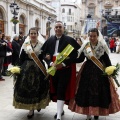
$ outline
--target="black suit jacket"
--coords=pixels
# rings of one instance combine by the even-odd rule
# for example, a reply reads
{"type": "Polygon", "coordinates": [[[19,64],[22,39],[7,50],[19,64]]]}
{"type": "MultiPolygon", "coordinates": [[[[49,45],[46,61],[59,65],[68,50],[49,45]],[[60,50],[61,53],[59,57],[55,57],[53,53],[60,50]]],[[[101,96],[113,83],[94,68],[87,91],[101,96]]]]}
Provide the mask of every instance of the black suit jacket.
{"type": "MultiPolygon", "coordinates": [[[[62,35],[62,37],[61,37],[59,42],[58,51],[59,53],[63,51],[65,47],[69,44],[73,46],[74,48],[74,49],[69,56],[69,59],[66,59],[62,62],[65,63],[65,65],[70,65],[72,63],[73,59],[76,59],[77,55],[77,51],[80,47],[78,43],[72,38],[68,36],[62,35]]],[[[52,58],[55,51],[55,47],[56,41],[57,40],[56,36],[51,36],[44,44],[42,48],[44,56],[44,58],[48,65],[49,66],[52,61],[52,58]],[[52,57],[51,58],[50,60],[45,59],[46,54],[48,54],[52,57]]]]}
{"type": "Polygon", "coordinates": [[[20,49],[21,47],[19,43],[17,42],[19,41],[13,40],[12,43],[12,47],[13,51],[12,56],[12,65],[14,65],[18,64],[19,58],[20,49]]]}

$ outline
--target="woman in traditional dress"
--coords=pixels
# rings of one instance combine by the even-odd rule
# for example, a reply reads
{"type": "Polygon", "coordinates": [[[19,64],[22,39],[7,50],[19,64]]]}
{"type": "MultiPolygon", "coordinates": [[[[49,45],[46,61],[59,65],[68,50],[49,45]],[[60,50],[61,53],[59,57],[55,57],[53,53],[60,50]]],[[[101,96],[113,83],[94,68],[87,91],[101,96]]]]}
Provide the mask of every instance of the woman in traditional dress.
{"type": "Polygon", "coordinates": [[[89,38],[89,42],[85,43],[81,47],[79,53],[80,51],[80,55],[79,58],[76,59],[75,62],[82,62],[86,57],[86,60],[83,65],[77,77],[77,87],[76,92],[75,99],[71,100],[69,105],[69,109],[77,113],[88,115],[86,120],[91,120],[92,118],[91,116],[93,115],[95,120],[97,120],[101,114],[101,116],[106,116],[113,113],[120,111],[120,103],[118,94],[116,92],[112,79],[109,79],[108,76],[103,75],[103,66],[106,67],[111,66],[111,62],[108,55],[108,51],[109,51],[106,44],[104,43],[102,37],[100,40],[98,30],[95,28],[94,28],[90,30],[88,34],[89,38]]]}
{"type": "Polygon", "coordinates": [[[34,110],[36,110],[40,111],[41,108],[45,108],[49,103],[49,81],[45,79],[45,76],[42,71],[34,61],[34,58],[32,58],[31,53],[35,53],[39,60],[41,61],[42,65],[44,65],[43,61],[42,52],[41,50],[42,44],[38,39],[38,30],[34,27],[29,30],[29,35],[27,39],[23,44],[21,49],[20,56],[20,69],[21,69],[20,73],[17,78],[14,89],[14,97],[13,106],[16,108],[21,109],[25,109],[29,110],[29,114],[27,115],[28,119],[32,118],[34,115],[34,110]]]}

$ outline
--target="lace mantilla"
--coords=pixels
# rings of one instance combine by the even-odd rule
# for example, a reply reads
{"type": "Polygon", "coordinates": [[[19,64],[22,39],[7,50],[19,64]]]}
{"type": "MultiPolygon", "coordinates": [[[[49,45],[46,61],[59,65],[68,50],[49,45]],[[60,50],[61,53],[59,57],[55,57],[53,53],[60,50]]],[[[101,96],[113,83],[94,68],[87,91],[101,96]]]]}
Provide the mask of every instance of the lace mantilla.
{"type": "MultiPolygon", "coordinates": [[[[92,46],[91,49],[93,54],[98,60],[103,54],[104,56],[105,48],[104,50],[104,46],[99,40],[98,43],[95,47],[94,45],[94,49],[92,46]]],[[[83,51],[86,57],[89,59],[89,54],[86,50],[85,48],[83,51]]]]}
{"type": "Polygon", "coordinates": [[[24,50],[29,56],[31,59],[30,53],[33,52],[38,56],[40,53],[41,55],[41,49],[42,45],[39,40],[38,42],[34,48],[34,50],[31,45],[30,40],[29,41],[25,41],[22,46],[21,50],[24,49],[24,50]]]}

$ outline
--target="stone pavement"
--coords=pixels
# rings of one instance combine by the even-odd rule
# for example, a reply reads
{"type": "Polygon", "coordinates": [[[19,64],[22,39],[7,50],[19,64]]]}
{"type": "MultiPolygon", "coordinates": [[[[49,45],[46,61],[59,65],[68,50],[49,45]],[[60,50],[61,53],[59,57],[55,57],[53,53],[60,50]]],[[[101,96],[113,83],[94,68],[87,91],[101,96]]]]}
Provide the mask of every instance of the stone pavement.
{"type": "MultiPolygon", "coordinates": [[[[13,93],[13,82],[12,78],[8,77],[4,77],[5,79],[5,81],[0,81],[0,120],[27,120],[27,118],[26,116],[28,112],[27,110],[14,109],[13,105],[12,107],[13,93]]],[[[54,120],[54,118],[53,117],[56,112],[56,103],[50,102],[49,106],[45,109],[43,109],[39,112],[35,111],[35,115],[34,116],[31,120],[54,120]]],[[[65,113],[65,114],[62,118],[62,120],[85,120],[86,118],[86,116],[85,115],[77,114],[68,110],[67,106],[64,107],[65,113]]],[[[120,120],[120,112],[118,112],[118,113],[110,115],[106,117],[102,116],[101,115],[99,120],[120,120]]],[[[115,63],[120,62],[120,54],[112,53],[111,52],[110,57],[111,59],[113,64],[117,64],[115,63]]],[[[120,96],[120,88],[118,88],[118,92],[120,96]]],[[[77,66],[78,68],[76,69],[79,69],[80,65],[79,63],[77,66]]],[[[119,83],[120,81],[120,75],[119,77],[119,83]]]]}

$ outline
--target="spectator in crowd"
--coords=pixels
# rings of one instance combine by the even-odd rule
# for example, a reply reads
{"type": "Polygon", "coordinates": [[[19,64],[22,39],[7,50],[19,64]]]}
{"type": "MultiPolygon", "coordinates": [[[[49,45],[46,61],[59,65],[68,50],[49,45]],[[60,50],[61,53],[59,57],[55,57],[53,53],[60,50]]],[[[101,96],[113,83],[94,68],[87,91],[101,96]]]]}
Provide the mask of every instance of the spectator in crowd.
{"type": "Polygon", "coordinates": [[[18,37],[20,46],[22,46],[23,42],[24,44],[25,39],[24,35],[22,31],[20,31],[19,34],[19,39],[18,37]]]}
{"type": "Polygon", "coordinates": [[[4,60],[3,69],[2,73],[4,76],[8,76],[7,72],[8,66],[12,61],[12,43],[10,42],[11,38],[11,36],[6,36],[6,39],[5,40],[7,44],[7,47],[6,56],[4,60]]]}
{"type": "MultiPolygon", "coordinates": [[[[11,36],[6,36],[6,38],[9,48],[13,49],[12,48],[11,36]]],[[[12,61],[12,52],[9,52],[8,55],[8,63],[10,64],[12,61]]]]}
{"type": "Polygon", "coordinates": [[[104,36],[105,41],[109,49],[109,38],[106,36],[104,36]]]}
{"type": "Polygon", "coordinates": [[[110,44],[109,42],[110,45],[110,49],[111,53],[115,52],[114,49],[115,45],[115,41],[113,36],[110,40],[110,44]]]}
{"type": "Polygon", "coordinates": [[[3,38],[2,33],[0,30],[0,81],[6,80],[2,77],[2,74],[3,66],[5,55],[6,57],[6,48],[7,44],[6,43],[2,38],[3,38]]]}
{"type": "Polygon", "coordinates": [[[117,38],[116,41],[116,53],[120,53],[120,39],[117,38]]]}
{"type": "Polygon", "coordinates": [[[12,65],[18,65],[19,63],[19,56],[21,45],[20,47],[19,40],[19,35],[15,34],[13,37],[12,44],[13,53],[12,54],[12,65]]]}
{"type": "Polygon", "coordinates": [[[114,52],[116,52],[116,37],[113,37],[114,41],[114,52]]]}

